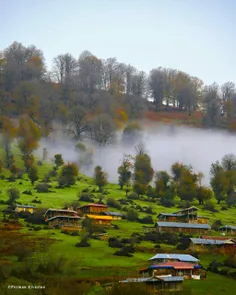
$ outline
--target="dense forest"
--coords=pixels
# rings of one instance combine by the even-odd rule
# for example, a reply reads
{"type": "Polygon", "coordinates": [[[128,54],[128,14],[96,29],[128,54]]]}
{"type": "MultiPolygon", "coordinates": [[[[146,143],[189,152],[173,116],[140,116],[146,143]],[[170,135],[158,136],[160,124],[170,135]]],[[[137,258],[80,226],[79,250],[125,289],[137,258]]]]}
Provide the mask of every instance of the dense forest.
{"type": "Polygon", "coordinates": [[[58,55],[52,60],[52,69],[47,69],[43,52],[34,45],[26,47],[20,43],[15,42],[0,52],[0,114],[2,121],[6,118],[15,118],[27,114],[40,128],[42,136],[47,137],[53,128],[53,123],[57,122],[78,140],[85,136],[101,144],[106,144],[109,140],[113,131],[129,120],[142,117],[147,110],[158,112],[165,110],[173,109],[177,112],[186,111],[191,115],[192,111],[197,110],[202,112],[202,122],[204,126],[213,127],[221,127],[234,129],[236,109],[236,89],[234,83],[228,82],[220,86],[215,83],[211,85],[204,85],[203,80],[178,70],[160,67],[152,69],[149,74],[138,70],[133,66],[118,62],[115,58],[100,59],[88,51],[82,52],[78,58],[74,57],[69,53],[58,55]]]}

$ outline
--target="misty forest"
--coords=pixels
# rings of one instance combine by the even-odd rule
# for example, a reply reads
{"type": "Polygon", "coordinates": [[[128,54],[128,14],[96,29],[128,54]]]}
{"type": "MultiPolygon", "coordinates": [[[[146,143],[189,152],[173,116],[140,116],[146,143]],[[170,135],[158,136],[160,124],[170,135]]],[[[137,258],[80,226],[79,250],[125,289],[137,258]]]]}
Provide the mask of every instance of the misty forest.
{"type": "MultiPolygon", "coordinates": [[[[0,51],[0,145],[1,149],[0,168],[1,189],[0,194],[1,217],[0,262],[0,284],[13,284],[37,281],[46,286],[46,290],[38,290],[39,294],[71,294],[150,294],[142,288],[130,290],[116,285],[107,290],[100,285],[114,281],[116,276],[133,276],[156,251],[177,251],[187,253],[191,234],[163,233],[143,232],[143,226],[152,227],[157,221],[157,214],[165,211],[169,213],[195,205],[210,221],[213,231],[217,232],[222,225],[235,223],[236,189],[236,85],[227,81],[222,85],[215,84],[205,85],[200,77],[194,77],[177,69],[155,67],[148,73],[140,71],[131,65],[120,62],[114,57],[103,60],[86,50],[78,56],[73,56],[69,53],[61,54],[53,59],[51,68],[47,67],[42,50],[33,45],[27,47],[16,41],[0,51]],[[126,220],[112,221],[114,227],[98,229],[85,219],[80,233],[54,230],[45,225],[43,215],[49,208],[76,209],[88,203],[97,203],[121,212],[126,220]],[[29,206],[33,204],[39,210],[30,215],[26,212],[14,213],[18,205],[29,206]],[[108,234],[108,240],[99,241],[98,236],[108,234]],[[96,251],[99,258],[93,258],[96,251]],[[62,256],[53,257],[56,252],[62,256]]],[[[235,284],[236,272],[236,257],[232,256],[232,260],[216,252],[201,254],[196,251],[191,253],[200,258],[205,270],[209,271],[209,279],[202,282],[202,291],[195,282],[186,282],[185,294],[205,294],[218,279],[223,285],[223,292],[227,285],[235,284]]],[[[0,294],[15,294],[6,289],[0,287],[0,294]]]]}

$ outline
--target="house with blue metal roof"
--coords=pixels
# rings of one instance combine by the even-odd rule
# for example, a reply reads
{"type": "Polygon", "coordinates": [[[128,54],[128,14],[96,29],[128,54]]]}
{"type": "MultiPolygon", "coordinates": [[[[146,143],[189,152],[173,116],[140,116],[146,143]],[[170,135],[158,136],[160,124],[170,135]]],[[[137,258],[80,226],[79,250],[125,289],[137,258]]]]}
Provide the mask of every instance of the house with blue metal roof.
{"type": "Polygon", "coordinates": [[[158,221],[156,224],[156,230],[159,232],[170,232],[175,233],[177,232],[182,233],[201,234],[207,233],[211,228],[212,227],[208,224],[200,224],[190,223],[170,222],[166,222],[158,221]]]}
{"type": "Polygon", "coordinates": [[[128,278],[118,282],[121,284],[145,284],[146,286],[146,290],[151,294],[155,293],[159,291],[182,291],[183,289],[183,280],[184,280],[183,276],[174,276],[167,275],[163,276],[155,276],[144,278],[128,278]]]}
{"type": "Polygon", "coordinates": [[[190,250],[199,252],[206,251],[210,251],[215,250],[221,253],[226,254],[232,254],[236,253],[236,240],[229,238],[218,240],[220,239],[214,239],[214,237],[211,238],[213,239],[195,238],[190,238],[190,243],[189,248],[190,250]]]}
{"type": "Polygon", "coordinates": [[[168,261],[170,262],[157,263],[159,264],[151,265],[146,268],[142,268],[139,273],[143,275],[143,277],[148,276],[158,276],[163,275],[180,276],[184,276],[184,279],[200,279],[200,268],[201,270],[202,266],[198,264],[196,266],[195,264],[178,261],[168,261]]]}
{"type": "Polygon", "coordinates": [[[200,223],[207,224],[209,218],[203,216],[199,216],[198,213],[198,208],[194,206],[191,207],[187,208],[186,208],[176,212],[170,213],[161,213],[158,215],[158,219],[161,221],[171,222],[175,222],[194,223],[200,223]]]}
{"type": "Polygon", "coordinates": [[[235,235],[236,233],[236,226],[229,225],[225,225],[225,226],[220,227],[220,231],[225,232],[223,233],[235,235]]]}
{"type": "Polygon", "coordinates": [[[152,257],[148,260],[150,264],[156,264],[166,262],[168,262],[173,261],[171,262],[177,261],[184,262],[188,263],[197,264],[199,263],[199,259],[198,259],[193,256],[189,254],[182,254],[164,253],[159,253],[152,257]]]}

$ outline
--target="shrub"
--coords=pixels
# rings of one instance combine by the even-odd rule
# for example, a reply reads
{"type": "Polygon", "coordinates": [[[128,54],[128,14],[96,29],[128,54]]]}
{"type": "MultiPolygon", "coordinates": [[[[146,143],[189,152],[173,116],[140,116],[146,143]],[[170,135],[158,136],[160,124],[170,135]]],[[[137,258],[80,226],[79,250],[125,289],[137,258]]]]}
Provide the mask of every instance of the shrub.
{"type": "Polygon", "coordinates": [[[204,209],[212,212],[218,212],[218,210],[216,210],[214,205],[212,201],[208,200],[210,201],[207,201],[204,205],[204,209]]]}
{"type": "Polygon", "coordinates": [[[94,202],[94,199],[92,194],[88,193],[82,193],[84,192],[80,193],[79,193],[78,197],[79,195],[79,199],[80,201],[89,202],[94,202]]]}
{"type": "Polygon", "coordinates": [[[81,241],[74,246],[78,247],[90,247],[89,238],[89,233],[87,231],[83,231],[81,234],[81,241]]]}
{"type": "Polygon", "coordinates": [[[132,192],[128,194],[127,197],[129,199],[133,200],[137,200],[139,198],[137,193],[136,192],[132,192]]]}
{"type": "Polygon", "coordinates": [[[132,257],[133,255],[129,253],[134,253],[135,251],[133,247],[131,246],[126,246],[122,248],[118,251],[114,253],[114,255],[119,256],[121,256],[132,257]]]}
{"type": "Polygon", "coordinates": [[[138,215],[137,211],[133,210],[134,209],[129,209],[126,215],[126,219],[130,221],[134,221],[138,220],[138,215]]]}
{"type": "Polygon", "coordinates": [[[153,247],[156,249],[161,249],[161,245],[157,244],[153,247]]]}
{"type": "Polygon", "coordinates": [[[63,209],[73,208],[74,211],[76,211],[79,206],[80,208],[80,203],[77,201],[73,201],[70,203],[65,203],[63,209]]]}
{"type": "Polygon", "coordinates": [[[36,189],[38,193],[48,193],[49,191],[49,185],[46,183],[38,183],[35,188],[36,189]]]}
{"type": "Polygon", "coordinates": [[[31,190],[26,190],[21,193],[27,195],[32,195],[32,194],[31,190]]]}
{"type": "Polygon", "coordinates": [[[27,222],[34,224],[45,224],[44,218],[44,214],[46,211],[46,209],[41,209],[29,215],[26,219],[27,222]]]}
{"type": "Polygon", "coordinates": [[[145,211],[147,214],[155,214],[155,211],[154,213],[151,206],[148,206],[145,211]]]}
{"type": "Polygon", "coordinates": [[[115,199],[111,197],[107,198],[106,204],[110,207],[119,209],[120,207],[120,206],[119,202],[115,199]]]}
{"type": "Polygon", "coordinates": [[[229,209],[225,206],[222,206],[221,209],[223,211],[225,211],[229,209]]]}
{"type": "Polygon", "coordinates": [[[146,216],[140,219],[139,220],[140,223],[147,224],[153,224],[154,223],[152,217],[150,216],[146,216]]]}
{"type": "Polygon", "coordinates": [[[175,206],[175,201],[172,199],[165,198],[161,198],[160,202],[162,206],[166,207],[170,207],[175,206]]]}
{"type": "Polygon", "coordinates": [[[48,176],[51,177],[56,177],[58,175],[57,171],[53,169],[54,170],[49,171],[48,176]]]}
{"type": "Polygon", "coordinates": [[[216,220],[212,225],[212,230],[217,230],[215,231],[219,230],[219,229],[222,225],[222,221],[220,220],[216,220]]]}
{"type": "Polygon", "coordinates": [[[13,204],[14,204],[16,200],[20,198],[20,193],[19,189],[15,188],[11,188],[7,191],[9,199],[8,200],[8,204],[12,205],[13,204]]]}
{"type": "Polygon", "coordinates": [[[213,272],[218,273],[218,268],[222,266],[222,263],[215,260],[214,260],[209,264],[208,269],[208,270],[213,272]]]}
{"type": "Polygon", "coordinates": [[[78,176],[78,168],[76,164],[72,163],[68,163],[68,164],[63,166],[59,177],[58,180],[59,187],[63,188],[64,187],[70,187],[71,185],[75,184],[77,176],[78,176]]]}
{"type": "Polygon", "coordinates": [[[116,248],[122,248],[122,246],[123,246],[121,242],[118,238],[110,237],[108,240],[109,247],[116,248]]]}
{"type": "Polygon", "coordinates": [[[30,202],[35,203],[42,204],[41,200],[34,199],[30,202]]]}
{"type": "Polygon", "coordinates": [[[152,186],[148,185],[147,190],[147,191],[146,195],[150,198],[152,198],[152,199],[157,197],[156,191],[155,190],[152,186]]]}
{"type": "Polygon", "coordinates": [[[91,190],[87,187],[83,189],[82,192],[87,193],[91,190]]]}

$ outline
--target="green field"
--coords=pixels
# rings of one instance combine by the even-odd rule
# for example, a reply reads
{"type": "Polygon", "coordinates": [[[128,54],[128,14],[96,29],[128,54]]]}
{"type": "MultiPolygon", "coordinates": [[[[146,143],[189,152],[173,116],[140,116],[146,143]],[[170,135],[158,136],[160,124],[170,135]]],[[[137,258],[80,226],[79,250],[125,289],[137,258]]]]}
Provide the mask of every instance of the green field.
{"type": "MultiPolygon", "coordinates": [[[[66,260],[67,270],[70,270],[69,275],[74,278],[93,278],[98,280],[101,278],[110,278],[111,280],[115,277],[137,276],[139,269],[148,265],[148,259],[159,251],[154,249],[155,243],[144,241],[137,245],[139,250],[134,253],[132,257],[115,256],[114,254],[118,249],[109,247],[107,241],[90,239],[91,247],[79,248],[74,245],[80,241],[80,236],[70,236],[63,233],[58,229],[49,229],[43,228],[39,231],[30,231],[25,221],[21,218],[20,221],[24,226],[19,232],[24,233],[28,233],[32,235],[31,240],[35,237],[51,238],[55,240],[49,249],[48,255],[54,258],[62,256],[66,260]]],[[[1,201],[7,201],[7,191],[9,188],[16,187],[21,191],[21,196],[18,202],[22,204],[32,204],[32,200],[36,198],[42,202],[41,204],[34,204],[37,208],[63,208],[65,204],[78,200],[78,194],[84,189],[88,187],[90,191],[96,188],[91,179],[81,174],[77,183],[69,188],[62,189],[56,188],[57,183],[55,178],[50,184],[52,193],[37,193],[25,174],[22,179],[18,179],[14,182],[10,182],[6,179],[0,180],[1,190],[1,201]],[[28,196],[22,193],[26,190],[31,190],[33,194],[28,196]]],[[[202,281],[184,281],[186,288],[192,287],[192,294],[201,295],[208,295],[227,294],[236,287],[236,281],[228,278],[211,273],[208,273],[207,279],[202,281]]],[[[118,229],[111,227],[106,230],[110,238],[111,237],[129,238],[133,232],[143,234],[143,224],[124,220],[111,222],[113,225],[117,225],[118,229]]],[[[216,220],[220,219],[226,224],[235,222],[236,209],[229,209],[226,211],[220,211],[221,206],[215,204],[219,212],[213,213],[204,210],[195,203],[199,208],[199,214],[209,217],[211,225],[216,220]]],[[[150,202],[146,196],[141,199],[133,201],[133,205],[139,205],[143,207],[151,206],[155,214],[139,213],[139,217],[150,215],[156,222],[158,213],[178,211],[178,207],[166,208],[158,204],[158,202],[150,202]]],[[[105,188],[107,193],[104,195],[103,202],[109,197],[117,199],[125,198],[125,192],[119,189],[119,186],[115,184],[108,184],[105,188]]],[[[220,261],[226,259],[223,255],[200,255],[202,265],[207,268],[210,262],[214,259],[220,261]]],[[[39,167],[40,179],[53,167],[48,164],[44,164],[39,167]]],[[[161,244],[162,251],[175,251],[175,246],[167,244],[161,244]]],[[[23,262],[16,262],[15,257],[7,257],[12,262],[16,268],[22,266],[23,262]]],[[[1,217],[3,217],[2,210],[6,208],[6,204],[0,204],[1,217]]],[[[98,200],[100,193],[95,193],[96,197],[94,201],[98,200]]],[[[110,211],[117,211],[113,208],[109,208],[110,211]]],[[[9,277],[8,283],[14,278],[9,277]]],[[[7,176],[8,171],[2,172],[7,176]]],[[[19,160],[18,165],[23,165],[19,160]]],[[[81,205],[86,203],[80,202],[81,205]]]]}

